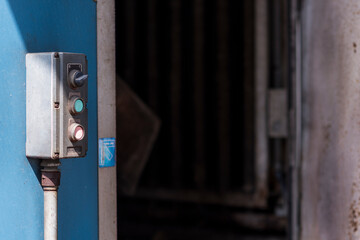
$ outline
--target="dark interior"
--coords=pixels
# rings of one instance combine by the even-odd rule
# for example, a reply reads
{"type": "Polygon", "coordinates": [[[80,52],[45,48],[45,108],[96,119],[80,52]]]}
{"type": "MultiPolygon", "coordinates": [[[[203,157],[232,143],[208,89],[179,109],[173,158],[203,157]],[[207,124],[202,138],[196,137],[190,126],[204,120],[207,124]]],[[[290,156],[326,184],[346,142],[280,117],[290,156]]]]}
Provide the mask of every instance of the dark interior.
{"type": "MultiPolygon", "coordinates": [[[[159,135],[143,172],[135,194],[130,196],[119,193],[118,200],[118,229],[119,239],[267,239],[271,237],[278,239],[285,239],[287,226],[286,213],[287,206],[285,192],[287,187],[286,182],[286,139],[268,139],[271,146],[268,184],[267,207],[248,207],[246,201],[231,201],[238,196],[250,196],[256,192],[255,155],[255,117],[254,104],[256,100],[254,74],[255,35],[254,30],[254,0],[150,0],[146,1],[134,0],[116,0],[116,41],[117,73],[152,110],[161,120],[161,129],[159,135]]],[[[286,36],[286,7],[281,0],[273,1],[269,10],[270,22],[270,45],[269,87],[284,87],[287,77],[282,67],[285,62],[287,47],[284,43],[286,36]]]]}

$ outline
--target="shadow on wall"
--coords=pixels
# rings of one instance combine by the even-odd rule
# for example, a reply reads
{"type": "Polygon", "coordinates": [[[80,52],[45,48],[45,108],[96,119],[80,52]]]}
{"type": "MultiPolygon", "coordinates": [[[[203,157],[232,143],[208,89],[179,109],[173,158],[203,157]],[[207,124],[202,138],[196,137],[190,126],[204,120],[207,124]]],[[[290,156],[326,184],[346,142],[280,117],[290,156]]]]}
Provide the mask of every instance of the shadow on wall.
{"type": "Polygon", "coordinates": [[[93,44],[94,40],[94,25],[88,22],[89,18],[96,21],[95,3],[91,5],[92,1],[72,1],[68,0],[60,1],[48,1],[44,0],[30,1],[12,0],[7,2],[11,8],[28,52],[64,51],[75,52],[86,52],[89,45],[93,44]]]}
{"type": "MultiPolygon", "coordinates": [[[[96,63],[96,3],[91,0],[72,0],[52,1],[40,0],[32,1],[8,0],[7,4],[11,10],[13,19],[15,20],[25,48],[24,53],[22,47],[16,48],[14,54],[18,59],[12,71],[17,71],[17,75],[22,76],[16,82],[25,87],[25,54],[33,52],[72,52],[87,54],[89,74],[89,92],[88,105],[89,129],[95,129],[89,133],[89,144],[86,158],[62,160],[61,172],[62,171],[61,185],[59,189],[59,239],[97,239],[98,234],[97,187],[97,116],[96,63]]],[[[39,176],[39,160],[28,160],[35,174],[39,176]]],[[[23,107],[20,109],[25,111],[24,99],[26,90],[22,89],[21,101],[17,99],[10,100],[23,107]]],[[[21,143],[25,150],[25,142],[21,143]]],[[[25,128],[25,125],[20,127],[25,128]]]]}

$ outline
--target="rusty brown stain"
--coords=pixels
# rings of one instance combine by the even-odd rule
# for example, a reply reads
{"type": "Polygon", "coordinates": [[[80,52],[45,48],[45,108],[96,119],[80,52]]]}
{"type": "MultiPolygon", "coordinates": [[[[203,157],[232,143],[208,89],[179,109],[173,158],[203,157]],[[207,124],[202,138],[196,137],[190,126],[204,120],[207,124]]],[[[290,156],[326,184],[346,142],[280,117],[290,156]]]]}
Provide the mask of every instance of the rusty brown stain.
{"type": "MultiPolygon", "coordinates": [[[[348,236],[349,234],[349,239],[352,239],[353,233],[357,232],[359,230],[360,222],[360,197],[358,198],[356,198],[351,202],[349,210],[349,217],[348,215],[349,221],[349,226],[348,231],[349,229],[348,236]]],[[[351,190],[352,198],[354,198],[354,195],[358,192],[360,191],[360,187],[358,183],[359,183],[360,179],[360,172],[357,178],[359,178],[353,182],[352,185],[351,190]]],[[[358,164],[357,167],[360,168],[360,164],[358,164]]]]}
{"type": "Polygon", "coordinates": [[[354,195],[357,188],[358,188],[356,182],[353,182],[351,191],[352,193],[352,195],[354,195]]]}
{"type": "Polygon", "coordinates": [[[325,140],[329,140],[330,138],[330,134],[331,124],[326,124],[324,127],[324,138],[325,140]]]}
{"type": "Polygon", "coordinates": [[[325,153],[327,150],[329,146],[329,144],[331,140],[331,124],[327,124],[323,126],[323,137],[324,141],[322,142],[324,142],[322,150],[324,150],[321,152],[325,153]]]}
{"type": "Polygon", "coordinates": [[[351,203],[350,207],[349,220],[349,222],[350,228],[352,232],[357,232],[359,225],[360,211],[358,207],[359,206],[359,202],[355,200],[351,203]]]}
{"type": "Polygon", "coordinates": [[[354,41],[353,43],[354,53],[358,52],[357,51],[357,45],[354,41]]]}

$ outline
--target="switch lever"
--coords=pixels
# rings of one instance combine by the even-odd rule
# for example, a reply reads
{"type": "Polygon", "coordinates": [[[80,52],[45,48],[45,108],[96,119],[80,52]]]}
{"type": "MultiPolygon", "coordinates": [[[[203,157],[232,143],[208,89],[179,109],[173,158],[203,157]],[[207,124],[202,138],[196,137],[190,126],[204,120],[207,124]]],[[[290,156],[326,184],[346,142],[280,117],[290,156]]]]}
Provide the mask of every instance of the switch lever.
{"type": "MultiPolygon", "coordinates": [[[[81,86],[84,84],[88,77],[88,75],[84,74],[80,76],[78,76],[79,75],[81,74],[78,74],[77,77],[76,76],[75,81],[76,85],[80,87],[81,86]]],[[[81,71],[80,73],[82,74],[81,71]]]]}
{"type": "Polygon", "coordinates": [[[72,70],[70,73],[70,85],[74,88],[75,88],[83,86],[88,78],[88,76],[87,74],[83,74],[81,71],[77,70],[72,70]]]}

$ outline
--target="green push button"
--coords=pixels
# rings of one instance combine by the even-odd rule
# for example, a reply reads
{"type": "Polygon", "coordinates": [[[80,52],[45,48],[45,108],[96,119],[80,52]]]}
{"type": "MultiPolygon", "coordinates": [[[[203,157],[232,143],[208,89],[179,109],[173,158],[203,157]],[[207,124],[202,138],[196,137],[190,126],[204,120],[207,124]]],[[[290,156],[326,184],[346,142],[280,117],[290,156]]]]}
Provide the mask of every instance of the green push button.
{"type": "Polygon", "coordinates": [[[77,99],[74,104],[74,108],[77,113],[79,113],[83,111],[84,107],[84,103],[81,99],[77,99]]]}

